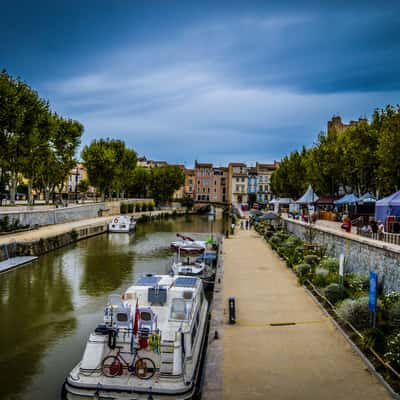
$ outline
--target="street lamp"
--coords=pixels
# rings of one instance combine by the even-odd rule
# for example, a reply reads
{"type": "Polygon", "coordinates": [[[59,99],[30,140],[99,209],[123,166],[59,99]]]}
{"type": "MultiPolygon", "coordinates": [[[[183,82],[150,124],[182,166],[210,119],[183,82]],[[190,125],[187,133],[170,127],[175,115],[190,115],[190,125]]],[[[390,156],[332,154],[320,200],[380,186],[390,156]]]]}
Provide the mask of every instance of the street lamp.
{"type": "Polygon", "coordinates": [[[77,165],[76,169],[75,182],[75,202],[78,203],[77,191],[78,189],[78,179],[79,169],[77,165]]]}
{"type": "Polygon", "coordinates": [[[213,235],[214,228],[215,214],[216,216],[215,210],[213,205],[211,205],[210,208],[210,210],[208,214],[208,220],[211,224],[211,241],[214,242],[213,235]]]}

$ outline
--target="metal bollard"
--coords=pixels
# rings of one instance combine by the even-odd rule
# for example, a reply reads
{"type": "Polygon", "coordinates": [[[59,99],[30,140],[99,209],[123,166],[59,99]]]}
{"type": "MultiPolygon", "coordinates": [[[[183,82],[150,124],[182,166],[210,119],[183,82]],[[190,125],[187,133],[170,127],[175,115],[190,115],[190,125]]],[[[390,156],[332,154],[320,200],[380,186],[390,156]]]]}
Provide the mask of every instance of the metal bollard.
{"type": "Polygon", "coordinates": [[[230,297],[228,301],[229,303],[229,324],[235,324],[236,322],[235,304],[235,298],[231,297],[230,297]]]}

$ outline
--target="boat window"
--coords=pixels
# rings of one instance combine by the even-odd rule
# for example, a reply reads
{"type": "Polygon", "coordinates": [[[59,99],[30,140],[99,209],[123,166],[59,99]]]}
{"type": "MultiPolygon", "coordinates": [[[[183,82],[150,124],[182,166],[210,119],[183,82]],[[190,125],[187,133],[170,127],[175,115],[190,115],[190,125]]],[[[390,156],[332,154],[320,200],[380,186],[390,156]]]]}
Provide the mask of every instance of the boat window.
{"type": "Polygon", "coordinates": [[[148,312],[141,312],[141,314],[140,319],[144,321],[151,321],[152,319],[152,317],[150,313],[148,312]]]}
{"type": "Polygon", "coordinates": [[[184,291],[183,294],[183,298],[187,300],[188,300],[192,299],[193,295],[193,292],[189,291],[184,291]]]}
{"type": "Polygon", "coordinates": [[[128,321],[128,317],[127,313],[117,313],[117,321],[122,322],[126,322],[128,321]]]}
{"type": "Polygon", "coordinates": [[[171,319],[183,320],[187,319],[187,315],[186,304],[183,298],[174,298],[173,300],[172,298],[171,311],[171,319]]]}

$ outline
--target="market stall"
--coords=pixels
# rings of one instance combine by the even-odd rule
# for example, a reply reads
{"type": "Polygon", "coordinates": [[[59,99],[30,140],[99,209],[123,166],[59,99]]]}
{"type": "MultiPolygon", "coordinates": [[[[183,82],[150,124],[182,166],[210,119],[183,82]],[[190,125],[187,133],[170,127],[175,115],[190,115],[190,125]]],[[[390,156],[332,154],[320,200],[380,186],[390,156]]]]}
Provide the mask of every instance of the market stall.
{"type": "Polygon", "coordinates": [[[386,232],[395,233],[400,233],[400,191],[395,193],[380,200],[376,201],[375,206],[375,220],[380,223],[384,224],[386,232]]]}

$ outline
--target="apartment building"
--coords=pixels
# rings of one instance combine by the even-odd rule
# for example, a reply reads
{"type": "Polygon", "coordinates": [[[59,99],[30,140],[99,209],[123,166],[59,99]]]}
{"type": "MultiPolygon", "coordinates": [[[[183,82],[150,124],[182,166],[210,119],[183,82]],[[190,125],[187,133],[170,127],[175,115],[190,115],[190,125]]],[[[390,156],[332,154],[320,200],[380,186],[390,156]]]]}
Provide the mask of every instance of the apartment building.
{"type": "Polygon", "coordinates": [[[229,163],[228,168],[229,195],[228,199],[229,203],[236,204],[247,203],[248,199],[247,192],[248,194],[248,168],[245,163],[229,163]]]}

